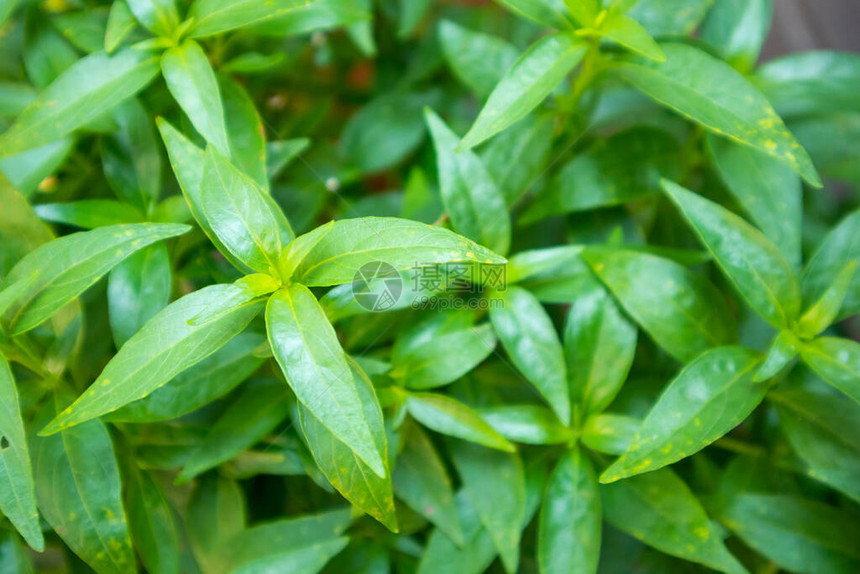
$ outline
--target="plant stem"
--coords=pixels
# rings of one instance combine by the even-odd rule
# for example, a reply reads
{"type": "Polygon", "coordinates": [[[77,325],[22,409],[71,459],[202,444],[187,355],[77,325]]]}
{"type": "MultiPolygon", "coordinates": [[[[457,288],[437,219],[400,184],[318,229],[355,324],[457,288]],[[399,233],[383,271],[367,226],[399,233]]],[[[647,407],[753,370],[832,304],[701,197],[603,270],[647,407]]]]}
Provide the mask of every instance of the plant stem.
{"type": "Polygon", "coordinates": [[[738,454],[756,456],[766,456],[767,452],[765,449],[757,445],[753,445],[730,437],[723,437],[714,443],[715,446],[738,454]]]}
{"type": "Polygon", "coordinates": [[[575,110],[583,93],[590,84],[595,74],[595,64],[599,55],[599,46],[600,42],[599,37],[592,36],[587,39],[588,45],[588,50],[583,59],[583,63],[580,73],[575,80],[572,87],[569,101],[570,109],[575,110]]]}

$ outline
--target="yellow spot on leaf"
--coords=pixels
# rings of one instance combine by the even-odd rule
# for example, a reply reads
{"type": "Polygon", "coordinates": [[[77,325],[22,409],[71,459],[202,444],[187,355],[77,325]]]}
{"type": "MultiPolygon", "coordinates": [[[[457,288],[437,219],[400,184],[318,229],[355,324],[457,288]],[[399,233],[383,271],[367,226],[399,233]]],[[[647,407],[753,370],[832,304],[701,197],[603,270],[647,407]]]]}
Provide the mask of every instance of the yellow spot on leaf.
{"type": "Polygon", "coordinates": [[[708,528],[704,527],[699,527],[692,530],[695,535],[703,540],[707,540],[710,536],[710,532],[708,528]]]}

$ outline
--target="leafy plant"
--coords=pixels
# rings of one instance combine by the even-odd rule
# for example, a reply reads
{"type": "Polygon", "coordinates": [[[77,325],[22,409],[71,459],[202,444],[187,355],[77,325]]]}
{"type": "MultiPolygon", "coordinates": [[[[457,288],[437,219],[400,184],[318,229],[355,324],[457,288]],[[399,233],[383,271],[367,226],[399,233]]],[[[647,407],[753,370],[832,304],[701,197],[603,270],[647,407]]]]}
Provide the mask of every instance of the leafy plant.
{"type": "Polygon", "coordinates": [[[860,56],[829,52],[795,54],[757,64],[774,9],[771,0],[497,0],[497,5],[416,0],[140,0],[36,2],[8,0],[0,6],[0,456],[0,571],[179,573],[328,572],[766,572],[852,573],[860,571],[860,355],[856,317],[860,312],[860,174],[858,167],[860,56]]]}

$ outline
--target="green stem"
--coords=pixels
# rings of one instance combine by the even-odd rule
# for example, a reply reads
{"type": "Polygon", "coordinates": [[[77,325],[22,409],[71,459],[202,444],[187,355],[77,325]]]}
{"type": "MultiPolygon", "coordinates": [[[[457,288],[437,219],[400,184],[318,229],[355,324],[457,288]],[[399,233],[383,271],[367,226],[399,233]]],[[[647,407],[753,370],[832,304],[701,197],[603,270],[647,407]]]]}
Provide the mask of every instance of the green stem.
{"type": "Polygon", "coordinates": [[[600,41],[599,37],[592,36],[587,39],[588,45],[588,50],[584,57],[580,73],[575,80],[571,90],[571,94],[568,102],[571,110],[575,110],[583,94],[594,78],[597,58],[599,57],[599,47],[600,41]]]}
{"type": "Polygon", "coordinates": [[[739,454],[754,456],[766,456],[767,452],[765,449],[757,445],[753,445],[730,437],[723,437],[714,443],[714,446],[739,454]]]}

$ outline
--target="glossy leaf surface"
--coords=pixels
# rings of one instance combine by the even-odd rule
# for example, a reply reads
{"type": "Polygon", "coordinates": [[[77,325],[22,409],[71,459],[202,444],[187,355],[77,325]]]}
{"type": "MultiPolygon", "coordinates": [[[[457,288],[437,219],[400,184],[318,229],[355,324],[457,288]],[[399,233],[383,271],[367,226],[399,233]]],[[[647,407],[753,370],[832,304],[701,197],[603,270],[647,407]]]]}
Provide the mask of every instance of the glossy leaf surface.
{"type": "Polygon", "coordinates": [[[725,347],[706,352],[690,363],[668,386],[646,418],[626,452],[600,476],[603,482],[613,482],[625,477],[652,471],[672,463],[700,450],[738,425],[763,399],[767,385],[753,381],[754,369],[762,361],[758,353],[737,347],[725,347]]]}

